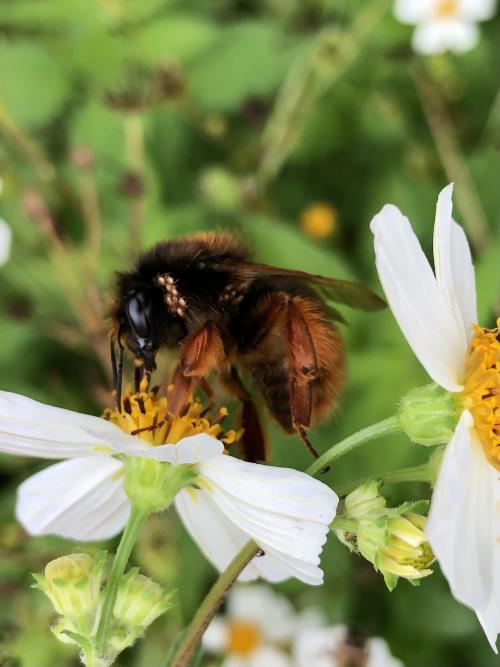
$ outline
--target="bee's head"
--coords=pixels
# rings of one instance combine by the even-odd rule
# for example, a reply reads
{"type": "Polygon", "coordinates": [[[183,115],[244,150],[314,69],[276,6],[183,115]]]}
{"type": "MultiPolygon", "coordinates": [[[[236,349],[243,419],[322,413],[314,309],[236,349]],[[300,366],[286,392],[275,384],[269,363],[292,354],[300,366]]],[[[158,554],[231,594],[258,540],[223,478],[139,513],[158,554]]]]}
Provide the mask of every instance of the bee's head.
{"type": "Polygon", "coordinates": [[[151,373],[156,367],[155,358],[162,341],[154,334],[157,330],[154,320],[154,312],[155,312],[153,295],[147,291],[138,291],[128,295],[125,299],[124,304],[125,323],[123,332],[127,346],[135,357],[143,361],[145,370],[151,373]]]}

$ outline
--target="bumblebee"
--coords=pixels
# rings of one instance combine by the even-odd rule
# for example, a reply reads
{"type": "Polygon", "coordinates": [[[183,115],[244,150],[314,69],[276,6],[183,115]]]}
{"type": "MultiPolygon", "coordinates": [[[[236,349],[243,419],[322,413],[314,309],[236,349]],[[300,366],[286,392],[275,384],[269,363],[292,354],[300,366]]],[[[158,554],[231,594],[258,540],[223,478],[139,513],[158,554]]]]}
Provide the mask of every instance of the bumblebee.
{"type": "Polygon", "coordinates": [[[366,310],[377,310],[385,307],[385,302],[367,288],[357,283],[270,266],[252,261],[251,253],[237,237],[226,232],[208,232],[159,243],[141,256],[132,271],[117,273],[115,304],[111,312],[113,323],[112,350],[114,378],[118,406],[121,410],[121,381],[124,348],[128,348],[136,362],[136,383],[156,369],[156,356],[162,348],[179,349],[179,356],[170,384],[169,409],[172,414],[180,413],[198,386],[211,396],[212,391],[206,379],[214,372],[228,393],[242,402],[243,449],[247,461],[266,460],[266,441],[257,410],[250,394],[240,378],[242,372],[251,378],[256,389],[260,392],[271,415],[289,433],[296,432],[313,455],[318,456],[307,436],[307,429],[325,418],[337,404],[345,375],[345,366],[342,340],[334,321],[342,321],[342,315],[326,301],[366,310]],[[115,353],[116,341],[119,349],[118,359],[115,353]]]}

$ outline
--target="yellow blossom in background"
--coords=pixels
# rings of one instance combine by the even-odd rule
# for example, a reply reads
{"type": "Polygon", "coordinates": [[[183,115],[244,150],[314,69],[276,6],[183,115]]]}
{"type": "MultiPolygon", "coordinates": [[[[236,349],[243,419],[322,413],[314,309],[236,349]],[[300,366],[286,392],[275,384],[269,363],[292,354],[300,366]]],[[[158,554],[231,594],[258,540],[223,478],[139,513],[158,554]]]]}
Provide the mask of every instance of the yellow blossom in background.
{"type": "Polygon", "coordinates": [[[316,202],[303,209],[300,218],[300,225],[302,229],[307,235],[316,240],[323,240],[337,233],[338,229],[338,211],[331,205],[324,202],[316,202]]]}

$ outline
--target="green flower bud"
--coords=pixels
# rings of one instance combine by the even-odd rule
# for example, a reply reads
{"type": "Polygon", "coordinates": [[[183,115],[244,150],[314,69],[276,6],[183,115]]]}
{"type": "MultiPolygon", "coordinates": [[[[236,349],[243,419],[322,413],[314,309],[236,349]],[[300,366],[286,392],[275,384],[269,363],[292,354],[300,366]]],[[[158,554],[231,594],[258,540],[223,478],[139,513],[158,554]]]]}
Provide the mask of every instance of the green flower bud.
{"type": "Polygon", "coordinates": [[[45,568],[44,575],[33,574],[36,581],[34,587],[43,591],[51,601],[56,611],[62,616],[69,618],[80,618],[96,610],[100,601],[100,591],[102,574],[105,561],[105,554],[101,554],[96,560],[83,552],[60,557],[48,563],[45,568]]]}
{"type": "Polygon", "coordinates": [[[172,606],[172,593],[166,593],[162,587],[151,579],[140,574],[138,569],[134,568],[121,578],[113,611],[114,618],[125,628],[136,628],[140,633],[157,618],[172,606]]]}
{"type": "Polygon", "coordinates": [[[129,498],[135,506],[149,513],[158,512],[170,506],[178,492],[184,488],[193,484],[198,475],[195,469],[189,465],[174,465],[143,457],[126,457],[124,462],[125,466],[125,473],[124,488],[129,498]]]}
{"type": "Polygon", "coordinates": [[[432,446],[448,443],[454,432],[457,420],[457,411],[454,396],[435,384],[431,384],[414,389],[404,396],[399,407],[398,415],[401,427],[413,442],[427,446],[432,446]]]}
{"type": "Polygon", "coordinates": [[[199,181],[199,190],[204,199],[215,208],[222,211],[229,212],[234,211],[241,207],[242,201],[242,193],[240,185],[237,179],[229,172],[219,167],[214,166],[204,171],[199,181]]]}
{"type": "Polygon", "coordinates": [[[370,517],[374,518],[385,513],[386,501],[384,497],[379,494],[380,483],[374,479],[366,482],[347,495],[345,499],[345,514],[346,518],[358,519],[364,517],[370,517]]]}
{"type": "Polygon", "coordinates": [[[373,563],[374,567],[382,573],[389,589],[393,590],[399,577],[415,582],[431,574],[429,567],[434,562],[434,556],[424,533],[426,517],[418,514],[407,512],[399,515],[393,511],[392,513],[372,521],[365,519],[358,522],[356,537],[358,550],[366,559],[373,563]]]}

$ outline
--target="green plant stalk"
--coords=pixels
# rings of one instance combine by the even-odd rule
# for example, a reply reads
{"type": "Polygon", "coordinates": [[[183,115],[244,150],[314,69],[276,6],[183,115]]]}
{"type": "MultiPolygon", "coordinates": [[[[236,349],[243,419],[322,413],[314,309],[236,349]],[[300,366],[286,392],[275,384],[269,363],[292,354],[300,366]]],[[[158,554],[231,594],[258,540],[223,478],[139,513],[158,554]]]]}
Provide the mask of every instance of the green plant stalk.
{"type": "Polygon", "coordinates": [[[436,81],[428,68],[415,71],[413,77],[418,95],[438,153],[448,180],[456,184],[456,200],[465,226],[475,250],[480,252],[487,248],[490,240],[488,222],[474,181],[459,141],[458,134],[444,101],[440,85],[436,81]]]}
{"type": "MultiPolygon", "coordinates": [[[[393,484],[408,482],[422,482],[431,483],[431,474],[428,463],[419,465],[388,472],[376,477],[380,482],[393,484]]],[[[362,478],[350,481],[336,488],[336,491],[339,497],[343,498],[355,489],[372,478],[362,478]]]]}
{"type": "Polygon", "coordinates": [[[235,557],[223,573],[219,577],[203,601],[186,631],[179,647],[172,659],[165,667],[187,667],[206,629],[213,618],[228,592],[245,566],[256,556],[260,549],[256,543],[251,540],[235,557]]]}
{"type": "Polygon", "coordinates": [[[115,602],[118,590],[118,586],[141,528],[149,513],[132,506],[131,513],[126,527],[122,535],[107,582],[104,594],[104,599],[95,640],[96,654],[100,656],[104,655],[115,602]]]}
{"type": "Polygon", "coordinates": [[[130,218],[129,227],[131,244],[130,249],[131,255],[134,259],[141,250],[143,242],[144,216],[145,201],[144,197],[145,163],[144,128],[143,116],[139,112],[125,115],[125,130],[126,156],[128,168],[135,176],[139,181],[140,192],[129,198],[130,218]]]}
{"type": "Polygon", "coordinates": [[[342,33],[336,25],[330,26],[323,30],[314,41],[311,49],[293,65],[280,91],[272,113],[264,130],[262,158],[256,174],[256,183],[262,190],[278,174],[289,155],[300,142],[301,136],[308,119],[313,113],[320,97],[337,82],[355,61],[362,50],[365,43],[389,7],[389,0],[372,0],[358,14],[351,26],[342,33]]]}
{"type": "Polygon", "coordinates": [[[401,430],[398,416],[393,416],[359,431],[338,443],[333,446],[317,459],[306,471],[310,475],[314,476],[334,461],[364,444],[372,440],[401,430]]]}

